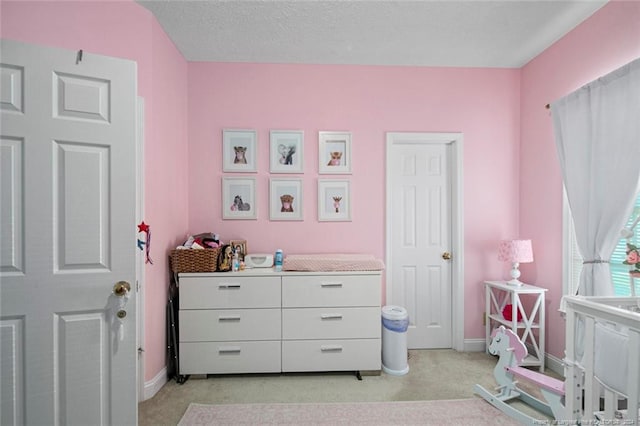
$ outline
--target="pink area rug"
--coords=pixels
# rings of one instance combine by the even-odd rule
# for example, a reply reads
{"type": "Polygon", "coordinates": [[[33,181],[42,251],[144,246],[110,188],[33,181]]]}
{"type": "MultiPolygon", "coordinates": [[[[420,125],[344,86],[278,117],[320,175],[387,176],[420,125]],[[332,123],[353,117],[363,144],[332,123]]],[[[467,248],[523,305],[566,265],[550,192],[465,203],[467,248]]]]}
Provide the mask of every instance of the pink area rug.
{"type": "Polygon", "coordinates": [[[519,424],[480,398],[459,400],[419,401],[376,402],[358,403],[295,403],[210,405],[191,403],[178,426],[213,425],[349,425],[355,424],[378,425],[516,425],[519,424]]]}

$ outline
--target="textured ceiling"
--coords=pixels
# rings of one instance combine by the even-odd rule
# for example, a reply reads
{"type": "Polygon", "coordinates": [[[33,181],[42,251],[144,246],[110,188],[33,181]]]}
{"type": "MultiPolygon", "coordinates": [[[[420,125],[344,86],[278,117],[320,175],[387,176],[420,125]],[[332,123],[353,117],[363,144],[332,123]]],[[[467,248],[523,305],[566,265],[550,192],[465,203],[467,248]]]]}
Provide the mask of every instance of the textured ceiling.
{"type": "Polygon", "coordinates": [[[604,5],[606,0],[561,1],[557,0],[454,1],[343,0],[335,1],[309,0],[286,1],[282,0],[137,0],[140,4],[151,11],[188,61],[331,64],[441,66],[472,67],[521,67],[604,5]]]}

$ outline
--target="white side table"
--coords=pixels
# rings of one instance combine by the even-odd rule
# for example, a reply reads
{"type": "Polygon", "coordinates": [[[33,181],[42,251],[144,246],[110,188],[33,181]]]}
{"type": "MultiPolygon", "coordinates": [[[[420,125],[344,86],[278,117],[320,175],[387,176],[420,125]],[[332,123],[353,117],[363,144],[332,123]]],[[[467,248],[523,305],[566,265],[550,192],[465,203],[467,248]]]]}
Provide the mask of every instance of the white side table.
{"type": "Polygon", "coordinates": [[[519,286],[510,285],[503,281],[485,281],[486,303],[486,320],[485,327],[487,352],[491,341],[491,334],[494,328],[503,325],[518,335],[528,348],[529,354],[520,365],[527,366],[539,366],[539,371],[544,373],[545,363],[545,293],[548,289],[526,284],[519,286]],[[512,320],[505,319],[502,312],[507,304],[512,304],[512,320]],[[522,304],[523,300],[527,300],[526,307],[522,304]],[[522,319],[518,322],[518,312],[522,319]]]}

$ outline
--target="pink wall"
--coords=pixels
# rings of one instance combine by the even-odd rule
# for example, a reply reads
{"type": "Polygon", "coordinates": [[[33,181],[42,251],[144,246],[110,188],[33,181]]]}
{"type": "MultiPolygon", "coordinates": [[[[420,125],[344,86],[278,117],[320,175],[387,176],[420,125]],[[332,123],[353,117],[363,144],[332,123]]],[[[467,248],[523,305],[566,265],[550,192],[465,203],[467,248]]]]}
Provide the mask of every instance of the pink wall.
{"type": "Polygon", "coordinates": [[[562,359],[565,346],[564,322],[557,311],[562,293],[562,180],[556,152],[550,113],[544,106],[640,56],[640,2],[613,1],[526,65],[522,70],[520,205],[520,231],[534,240],[535,263],[522,266],[523,276],[529,277],[536,284],[549,289],[547,317],[548,352],[562,359]]]}
{"type": "Polygon", "coordinates": [[[464,132],[464,196],[465,258],[465,338],[483,337],[482,317],[483,305],[482,280],[503,278],[503,268],[495,258],[498,239],[514,236],[518,229],[517,193],[518,189],[520,113],[520,70],[351,66],[203,63],[189,63],[189,228],[191,232],[216,231],[224,239],[245,238],[251,252],[271,252],[280,247],[287,253],[336,252],[369,253],[385,259],[385,131],[464,132]],[[258,220],[221,220],[221,177],[239,175],[221,172],[222,128],[256,129],[258,133],[258,151],[257,196],[258,220]],[[304,222],[270,222],[268,210],[269,172],[269,129],[296,129],[304,131],[304,222]],[[353,174],[349,177],[352,187],[352,222],[317,222],[317,179],[336,176],[318,175],[318,131],[351,131],[352,135],[353,174]]]}
{"type": "Polygon", "coordinates": [[[188,202],[188,179],[186,166],[188,161],[187,132],[187,63],[154,18],[152,22],[153,118],[151,131],[145,139],[145,219],[152,227],[152,249],[154,265],[146,265],[145,322],[145,348],[148,353],[145,362],[145,380],[150,380],[166,366],[166,313],[167,293],[169,278],[168,252],[177,245],[176,234],[184,234],[187,228],[188,218],[185,207],[188,202]]]}
{"type": "MultiPolygon", "coordinates": [[[[165,367],[165,310],[168,280],[167,250],[174,246],[176,233],[186,233],[187,217],[184,207],[187,203],[186,96],[187,64],[149,12],[134,2],[122,1],[61,2],[57,1],[36,2],[32,1],[1,1],[1,37],[32,43],[72,49],[83,49],[88,52],[135,60],[138,65],[138,92],[145,100],[145,222],[151,225],[153,241],[150,251],[155,264],[146,266],[145,331],[145,380],[150,380],[165,367]]],[[[133,242],[137,233],[135,228],[131,233],[133,242]]]]}

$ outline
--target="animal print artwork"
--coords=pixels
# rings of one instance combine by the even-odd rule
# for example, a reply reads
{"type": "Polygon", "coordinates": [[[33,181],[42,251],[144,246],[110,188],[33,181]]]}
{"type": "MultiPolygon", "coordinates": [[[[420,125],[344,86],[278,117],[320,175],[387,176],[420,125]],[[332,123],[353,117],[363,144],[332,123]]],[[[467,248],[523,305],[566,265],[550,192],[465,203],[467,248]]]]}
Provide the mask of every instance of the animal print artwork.
{"type": "Polygon", "coordinates": [[[281,212],[294,212],[293,206],[293,202],[294,198],[292,195],[286,194],[280,197],[282,207],[281,208],[281,212]]]}
{"type": "Polygon", "coordinates": [[[331,198],[333,198],[334,202],[335,213],[339,213],[340,207],[340,202],[342,199],[343,198],[339,196],[335,196],[331,198]]]}
{"type": "Polygon", "coordinates": [[[342,152],[330,152],[330,159],[327,165],[330,166],[340,166],[341,162],[342,152]]]}
{"type": "Polygon", "coordinates": [[[234,148],[235,156],[234,160],[234,164],[247,164],[246,156],[246,152],[247,148],[242,146],[235,146],[234,148]]]}
{"type": "Polygon", "coordinates": [[[286,146],[283,144],[278,145],[278,152],[280,156],[279,160],[280,164],[287,165],[293,165],[293,156],[297,150],[295,145],[286,146]]]}
{"type": "Polygon", "coordinates": [[[230,208],[231,211],[249,211],[251,208],[249,203],[244,203],[240,195],[235,195],[233,203],[230,208]]]}

